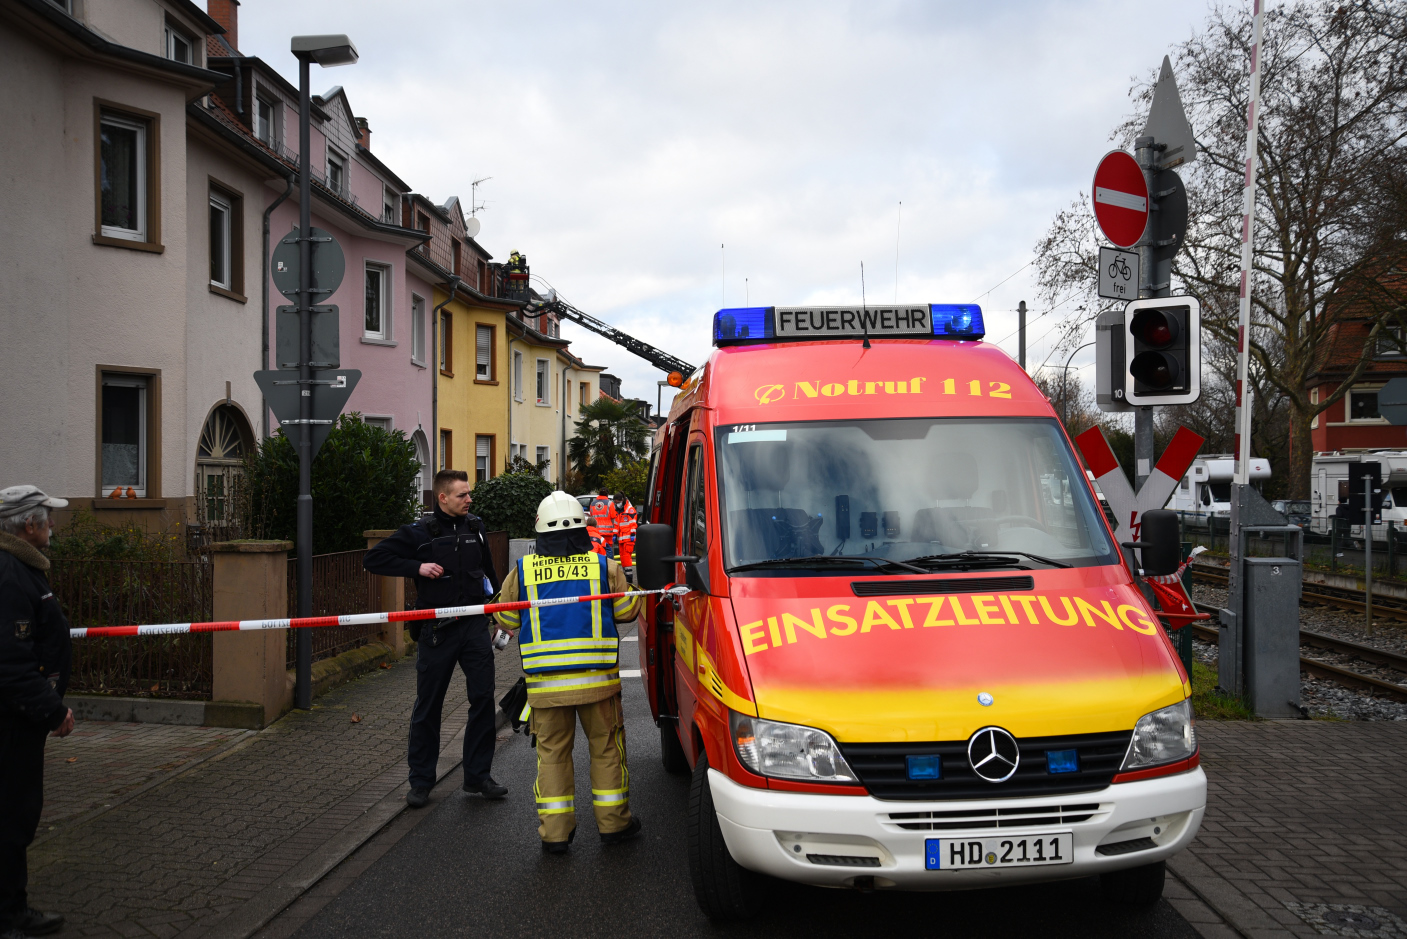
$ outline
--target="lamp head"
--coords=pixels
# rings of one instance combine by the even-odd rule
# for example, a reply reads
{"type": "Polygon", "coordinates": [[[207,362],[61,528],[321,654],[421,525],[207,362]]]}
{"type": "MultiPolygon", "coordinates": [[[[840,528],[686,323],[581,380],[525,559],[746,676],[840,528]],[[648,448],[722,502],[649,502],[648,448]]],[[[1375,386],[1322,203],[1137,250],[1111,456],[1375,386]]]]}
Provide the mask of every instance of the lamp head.
{"type": "Polygon", "coordinates": [[[329,67],[354,64],[358,61],[359,55],[354,45],[348,36],[339,34],[296,36],[291,39],[291,50],[298,58],[311,60],[323,67],[329,67]]]}

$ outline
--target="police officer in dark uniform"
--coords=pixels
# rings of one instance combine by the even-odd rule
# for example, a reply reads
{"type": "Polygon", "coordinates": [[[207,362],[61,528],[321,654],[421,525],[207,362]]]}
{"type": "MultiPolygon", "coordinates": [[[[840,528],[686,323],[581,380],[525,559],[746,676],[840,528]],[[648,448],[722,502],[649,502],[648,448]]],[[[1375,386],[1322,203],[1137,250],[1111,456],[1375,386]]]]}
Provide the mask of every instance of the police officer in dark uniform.
{"type": "MultiPolygon", "coordinates": [[[[490,777],[495,738],[493,653],[486,615],[413,622],[409,629],[417,644],[417,696],[412,715],[408,753],[410,791],[406,803],[415,809],[426,805],[436,778],[443,702],[457,663],[465,675],[470,709],[463,745],[464,791],[501,800],[508,791],[490,777]]],[[[468,511],[471,501],[467,474],[460,470],[442,470],[434,476],[435,510],[414,523],[402,526],[396,533],[367,552],[363,567],[375,575],[415,578],[418,610],[484,604],[501,586],[489,554],[484,523],[468,511]]]]}
{"type": "Polygon", "coordinates": [[[74,729],[73,713],[63,703],[70,667],[69,625],[49,587],[46,572],[51,564],[40,549],[48,546],[51,529],[50,510],[67,506],[66,500],[51,498],[36,487],[25,485],[0,490],[0,939],[19,939],[56,932],[64,924],[63,916],[36,911],[27,905],[27,848],[35,836],[43,802],[43,754],[47,735],[66,736],[74,729]]]}

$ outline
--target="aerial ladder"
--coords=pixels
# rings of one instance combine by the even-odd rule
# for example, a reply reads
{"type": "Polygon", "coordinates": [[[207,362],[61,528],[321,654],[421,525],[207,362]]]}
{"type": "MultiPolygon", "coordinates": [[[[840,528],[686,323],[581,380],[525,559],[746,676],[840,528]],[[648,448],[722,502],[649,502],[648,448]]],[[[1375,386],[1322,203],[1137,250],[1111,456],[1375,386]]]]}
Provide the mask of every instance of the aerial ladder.
{"type": "Polygon", "coordinates": [[[536,319],[545,314],[553,314],[575,322],[635,354],[666,373],[671,373],[671,384],[679,384],[696,370],[695,366],[634,337],[580,310],[556,297],[542,297],[528,286],[528,270],[526,257],[515,251],[503,268],[505,293],[517,299],[527,300],[527,305],[520,315],[527,319],[536,319]],[[678,373],[678,379],[673,379],[673,373],[678,373]]]}

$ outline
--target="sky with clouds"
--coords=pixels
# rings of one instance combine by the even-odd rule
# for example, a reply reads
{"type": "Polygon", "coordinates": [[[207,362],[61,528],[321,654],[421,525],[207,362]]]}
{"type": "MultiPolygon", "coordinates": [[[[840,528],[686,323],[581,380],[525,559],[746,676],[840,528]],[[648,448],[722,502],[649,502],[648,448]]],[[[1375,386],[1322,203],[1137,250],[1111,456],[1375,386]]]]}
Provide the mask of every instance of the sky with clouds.
{"type": "MultiPolygon", "coordinates": [[[[567,302],[696,365],[707,359],[712,313],[720,306],[859,302],[863,261],[866,299],[915,302],[981,302],[990,336],[1015,356],[1016,305],[1023,298],[1032,307],[1028,363],[1043,362],[1055,338],[1037,303],[1031,249],[1057,212],[1084,190],[1117,122],[1128,113],[1130,81],[1148,79],[1172,46],[1190,36],[1207,15],[1207,0],[1016,2],[830,2],[590,3],[327,0],[245,0],[240,9],[240,51],[261,57],[296,82],[290,35],[346,32],[360,49],[358,65],[314,72],[313,91],[343,84],[356,114],[370,120],[373,150],[415,189],[440,202],[455,194],[468,205],[472,180],[483,176],[480,242],[501,261],[516,248],[567,302]]],[[[577,354],[623,378],[625,394],[655,400],[658,370],[569,322],[562,327],[577,354]]]]}

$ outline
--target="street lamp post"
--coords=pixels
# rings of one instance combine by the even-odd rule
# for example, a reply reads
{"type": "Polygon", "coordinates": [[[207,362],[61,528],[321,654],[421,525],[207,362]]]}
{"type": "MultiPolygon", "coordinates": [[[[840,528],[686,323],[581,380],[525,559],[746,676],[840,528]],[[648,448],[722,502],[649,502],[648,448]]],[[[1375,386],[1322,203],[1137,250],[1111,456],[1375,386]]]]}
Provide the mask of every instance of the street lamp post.
{"type": "Polygon", "coordinates": [[[1062,384],[1061,421],[1068,434],[1068,372],[1074,355],[1083,349],[1095,345],[1094,341],[1083,345],[1073,350],[1064,366],[1062,377],[1062,384]]]}
{"type": "MultiPolygon", "coordinates": [[[[300,201],[298,310],[300,323],[299,382],[300,397],[298,450],[299,458],[299,490],[296,515],[297,584],[298,614],[301,618],[312,613],[312,502],[311,490],[313,377],[311,364],[312,268],[310,157],[310,64],[315,62],[324,67],[352,64],[358,60],[357,50],[346,35],[313,35],[292,37],[291,50],[299,61],[300,95],[299,132],[299,197],[300,201]]],[[[312,644],[309,630],[296,630],[296,708],[310,709],[312,700],[311,673],[312,644]]]]}

